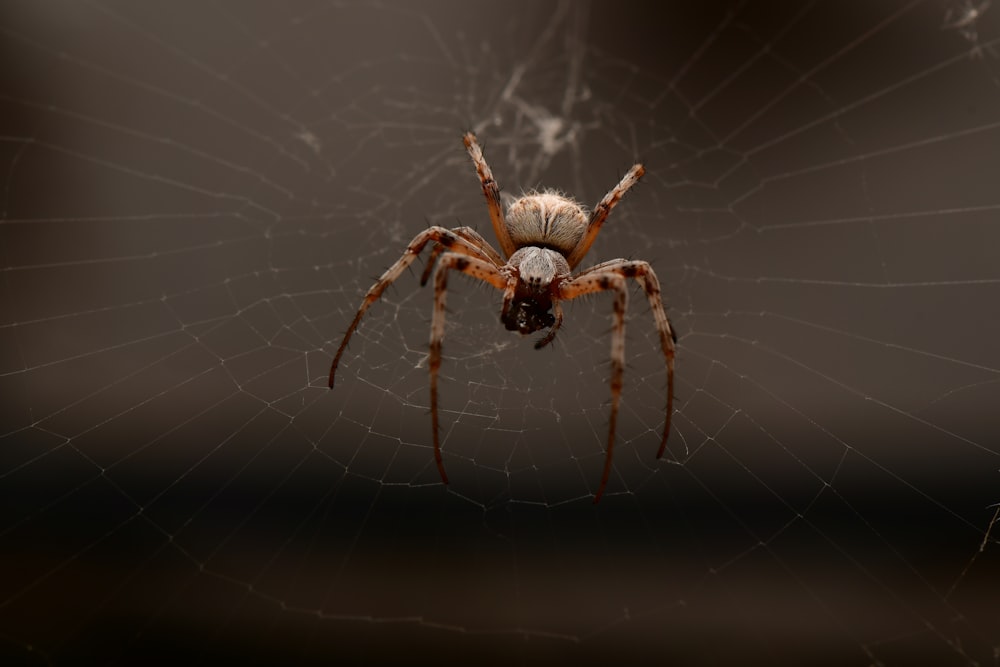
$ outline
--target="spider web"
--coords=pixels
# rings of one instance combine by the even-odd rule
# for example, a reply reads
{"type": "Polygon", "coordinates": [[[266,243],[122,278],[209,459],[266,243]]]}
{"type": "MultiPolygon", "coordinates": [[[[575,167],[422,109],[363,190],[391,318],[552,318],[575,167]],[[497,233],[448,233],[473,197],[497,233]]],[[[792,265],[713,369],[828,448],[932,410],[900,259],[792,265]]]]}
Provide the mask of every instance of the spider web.
{"type": "Polygon", "coordinates": [[[195,3],[19,1],[0,9],[0,209],[2,382],[0,639],[6,664],[131,663],[154,656],[215,663],[221,659],[537,663],[648,658],[689,663],[996,664],[1000,661],[1000,622],[996,610],[998,484],[1000,164],[1000,14],[985,1],[622,4],[385,2],[195,3]],[[612,478],[601,504],[593,505],[607,438],[610,302],[606,295],[567,304],[566,323],[552,348],[539,351],[498,324],[499,294],[460,276],[451,281],[441,384],[443,448],[451,485],[442,486],[432,458],[426,364],[432,295],[410,271],[368,313],[343,360],[334,392],[325,387],[330,358],[369,284],[426,224],[472,225],[491,238],[487,212],[460,135],[475,129],[504,191],[554,186],[593,205],[636,159],[648,173],[614,212],[583,266],[619,256],[649,260],[657,271],[678,340],[676,409],[666,457],[656,461],[666,381],[658,341],[641,291],[631,293],[624,390],[612,478]]]}

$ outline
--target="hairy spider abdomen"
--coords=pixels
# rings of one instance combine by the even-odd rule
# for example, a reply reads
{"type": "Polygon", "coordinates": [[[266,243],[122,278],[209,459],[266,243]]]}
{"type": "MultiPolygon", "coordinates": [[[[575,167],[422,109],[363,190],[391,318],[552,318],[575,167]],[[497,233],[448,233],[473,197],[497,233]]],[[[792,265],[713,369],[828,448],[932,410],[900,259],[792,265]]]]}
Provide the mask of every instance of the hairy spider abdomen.
{"type": "Polygon", "coordinates": [[[578,244],[588,227],[588,219],[583,207],[573,200],[552,191],[526,195],[512,203],[506,212],[507,225],[511,239],[517,248],[534,245],[553,249],[564,255],[569,254],[578,244]]]}

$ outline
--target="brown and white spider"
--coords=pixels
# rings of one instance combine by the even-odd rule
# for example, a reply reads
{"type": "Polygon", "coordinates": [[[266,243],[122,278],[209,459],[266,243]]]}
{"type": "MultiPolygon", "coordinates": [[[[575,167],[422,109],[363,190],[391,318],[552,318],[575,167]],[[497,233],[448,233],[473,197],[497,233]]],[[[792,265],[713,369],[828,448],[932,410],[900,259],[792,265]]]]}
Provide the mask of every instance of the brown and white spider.
{"type": "Polygon", "coordinates": [[[602,478],[593,502],[599,501],[609,480],[625,359],[625,317],[628,294],[626,280],[634,277],[645,290],[665,356],[667,375],[666,419],[657,459],[663,455],[670,429],[673,397],[674,347],[676,339],[662,305],[659,281],[648,262],[617,259],[606,261],[572,276],[572,271],[587,253],[612,209],[645,172],[642,164],[635,164],[614,188],[607,193],[589,216],[580,204],[553,191],[527,194],[513,201],[504,212],[499,189],[473,132],[464,134],[464,144],[475,165],[486,199],[491,220],[503,257],[472,227],[445,228],[434,225],[417,234],[397,261],[369,288],[332,362],[329,378],[330,389],[340,360],[364,313],[416,258],[428,242],[436,243],[420,282],[425,285],[435,264],[435,297],[431,328],[429,359],[430,379],[430,403],[435,461],[443,483],[448,483],[440,449],[437,387],[445,320],[446,290],[449,270],[459,271],[489,284],[504,293],[501,320],[508,330],[528,334],[549,327],[549,331],[534,345],[537,350],[552,342],[563,320],[561,302],[596,292],[614,292],[613,325],[611,336],[611,409],[607,450],[602,478]]]}

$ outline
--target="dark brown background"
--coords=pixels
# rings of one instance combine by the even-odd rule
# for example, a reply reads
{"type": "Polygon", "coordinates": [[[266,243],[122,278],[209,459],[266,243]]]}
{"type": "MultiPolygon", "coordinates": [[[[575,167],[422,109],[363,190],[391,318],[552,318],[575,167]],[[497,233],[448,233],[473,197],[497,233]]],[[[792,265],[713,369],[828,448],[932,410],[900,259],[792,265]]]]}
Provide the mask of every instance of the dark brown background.
{"type": "Polygon", "coordinates": [[[25,2],[0,7],[0,508],[0,642],[5,664],[259,661],[504,663],[675,662],[685,664],[994,664],[1000,640],[996,601],[998,480],[1000,75],[997,8],[962,26],[962,2],[669,3],[25,2]],[[594,203],[636,159],[649,173],[615,212],[586,262],[631,255],[654,263],[678,333],[678,399],[668,458],[655,461],[665,382],[648,308],[633,294],[616,470],[601,505],[590,503],[600,476],[607,419],[608,299],[573,303],[555,349],[542,352],[498,326],[499,295],[455,278],[442,374],[443,428],[451,487],[442,487],[431,459],[425,358],[432,296],[409,273],[371,310],[344,360],[336,391],[324,388],[330,358],[367,285],[426,223],[489,227],[481,194],[459,138],[470,127],[479,133],[497,177],[508,192],[550,185],[594,203]]]}

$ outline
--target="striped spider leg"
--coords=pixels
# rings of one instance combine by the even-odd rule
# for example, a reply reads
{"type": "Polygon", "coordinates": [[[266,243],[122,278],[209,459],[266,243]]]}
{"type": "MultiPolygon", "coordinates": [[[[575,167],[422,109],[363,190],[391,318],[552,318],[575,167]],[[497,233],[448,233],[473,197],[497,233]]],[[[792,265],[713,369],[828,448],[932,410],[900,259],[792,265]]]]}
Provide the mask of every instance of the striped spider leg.
{"type": "Polygon", "coordinates": [[[600,484],[594,502],[599,502],[610,477],[617,417],[622,389],[625,358],[625,315],[628,301],[627,278],[635,278],[644,289],[654,318],[666,364],[667,376],[667,392],[664,429],[657,457],[661,458],[665,450],[671,422],[674,386],[674,363],[676,336],[671,327],[663,306],[659,282],[653,269],[647,262],[615,259],[594,266],[559,284],[559,299],[569,300],[592,293],[606,291],[614,291],[613,322],[611,336],[611,410],[605,464],[600,484]]]}

